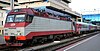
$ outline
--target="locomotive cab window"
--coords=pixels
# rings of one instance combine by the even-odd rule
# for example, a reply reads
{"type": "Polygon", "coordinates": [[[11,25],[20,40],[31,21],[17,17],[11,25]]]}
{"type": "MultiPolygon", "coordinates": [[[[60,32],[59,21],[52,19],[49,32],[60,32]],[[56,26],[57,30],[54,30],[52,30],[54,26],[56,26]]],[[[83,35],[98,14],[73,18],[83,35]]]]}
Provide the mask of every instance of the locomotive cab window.
{"type": "Polygon", "coordinates": [[[15,22],[24,22],[25,18],[24,20],[25,16],[26,15],[16,15],[15,20],[15,22]]]}
{"type": "Polygon", "coordinates": [[[34,16],[32,15],[27,15],[26,20],[26,22],[32,22],[34,16]]]}
{"type": "Polygon", "coordinates": [[[14,20],[14,15],[8,15],[6,22],[13,22],[14,20]]]}
{"type": "Polygon", "coordinates": [[[19,14],[21,15],[8,15],[8,16],[6,20],[6,22],[24,22],[25,20],[25,15],[23,14],[19,14]]]}

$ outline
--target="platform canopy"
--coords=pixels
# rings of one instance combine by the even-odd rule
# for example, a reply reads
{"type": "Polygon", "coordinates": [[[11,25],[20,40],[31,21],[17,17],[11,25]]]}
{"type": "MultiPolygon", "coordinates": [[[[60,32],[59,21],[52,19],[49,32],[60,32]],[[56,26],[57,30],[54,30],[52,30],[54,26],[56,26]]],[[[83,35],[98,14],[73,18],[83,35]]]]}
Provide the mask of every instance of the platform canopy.
{"type": "MultiPolygon", "coordinates": [[[[5,7],[9,7],[10,5],[10,0],[0,0],[0,6],[1,8],[5,7]]],[[[13,5],[17,6],[20,4],[16,2],[14,2],[15,4],[13,5]]],[[[16,1],[18,0],[14,0],[16,1]]]]}
{"type": "MultiPolygon", "coordinates": [[[[22,3],[33,2],[42,1],[46,2],[47,1],[54,1],[52,0],[18,0],[18,3],[22,3]]],[[[62,1],[67,3],[71,3],[71,0],[55,0],[58,1],[62,1]]]]}
{"type": "MultiPolygon", "coordinates": [[[[33,8],[38,7],[45,6],[51,9],[58,10],[60,12],[67,13],[71,15],[73,16],[71,17],[81,17],[81,15],[80,14],[76,12],[71,10],[71,9],[68,5],[69,2],[70,4],[71,0],[14,0],[14,6],[15,4],[14,9],[23,8],[27,8],[25,7],[29,8],[33,8]]],[[[0,8],[6,9],[7,10],[11,10],[10,5],[11,0],[0,0],[0,8]]]]}

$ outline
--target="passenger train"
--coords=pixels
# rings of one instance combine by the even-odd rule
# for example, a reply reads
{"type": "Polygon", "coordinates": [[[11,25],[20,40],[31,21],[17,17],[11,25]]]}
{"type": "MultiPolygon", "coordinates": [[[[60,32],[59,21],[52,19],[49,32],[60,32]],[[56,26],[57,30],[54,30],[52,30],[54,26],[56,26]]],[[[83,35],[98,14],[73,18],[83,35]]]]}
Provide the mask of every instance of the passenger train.
{"type": "Polygon", "coordinates": [[[50,13],[49,11],[36,9],[32,8],[24,8],[20,9],[17,9],[11,10],[8,14],[6,18],[6,22],[4,28],[4,36],[6,43],[7,46],[21,46],[27,44],[33,44],[33,45],[37,42],[44,42],[49,41],[60,40],[62,38],[67,38],[72,36],[79,35],[83,32],[92,31],[97,30],[97,26],[95,25],[84,23],[80,22],[76,22],[74,21],[70,18],[69,17],[68,15],[64,14],[55,14],[58,12],[54,13],[50,13]]]}

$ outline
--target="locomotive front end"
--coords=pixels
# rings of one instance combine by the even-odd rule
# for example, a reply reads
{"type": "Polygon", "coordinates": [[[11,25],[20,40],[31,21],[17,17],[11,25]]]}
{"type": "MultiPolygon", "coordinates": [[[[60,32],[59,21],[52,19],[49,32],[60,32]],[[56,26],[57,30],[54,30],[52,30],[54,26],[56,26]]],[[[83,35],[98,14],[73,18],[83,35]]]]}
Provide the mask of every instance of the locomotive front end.
{"type": "Polygon", "coordinates": [[[24,21],[25,21],[25,15],[23,14],[18,15],[20,14],[16,15],[8,15],[6,21],[4,31],[4,37],[7,43],[7,45],[13,44],[14,45],[18,45],[16,46],[20,45],[21,47],[22,43],[26,40],[26,38],[24,34],[24,28],[26,24],[24,21]]]}
{"type": "Polygon", "coordinates": [[[18,11],[20,10],[13,10],[10,12],[8,14],[6,18],[6,20],[4,28],[4,36],[6,43],[6,45],[11,46],[21,46],[25,43],[26,43],[25,29],[25,28],[30,22],[29,21],[33,18],[29,18],[28,16],[28,12],[27,14],[26,10],[29,11],[26,9],[21,9],[23,10],[18,11]],[[26,21],[26,19],[27,19],[27,20],[26,21]]]}

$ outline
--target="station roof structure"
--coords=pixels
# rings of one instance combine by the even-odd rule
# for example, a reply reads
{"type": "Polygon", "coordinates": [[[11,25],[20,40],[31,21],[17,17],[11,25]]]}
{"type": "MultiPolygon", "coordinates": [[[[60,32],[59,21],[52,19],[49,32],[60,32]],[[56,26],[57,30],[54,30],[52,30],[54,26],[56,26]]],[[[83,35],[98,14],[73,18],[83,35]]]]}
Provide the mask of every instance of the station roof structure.
{"type": "MultiPolygon", "coordinates": [[[[35,7],[46,6],[46,7],[54,9],[60,11],[64,13],[67,13],[73,16],[74,18],[74,16],[77,17],[81,17],[81,15],[80,14],[76,12],[71,10],[71,8],[69,8],[68,3],[71,3],[71,0],[18,0],[14,0],[14,2],[15,8],[14,6],[15,10],[17,8],[26,8],[26,6],[33,8],[35,7]],[[40,2],[38,1],[43,1],[41,2],[40,2]],[[46,2],[42,2],[44,1],[46,2]],[[35,2],[36,2],[36,3],[35,4],[35,2]]],[[[0,0],[0,8],[6,9],[10,10],[11,9],[10,6],[10,0],[0,0]]]]}
{"type": "MultiPolygon", "coordinates": [[[[10,5],[10,0],[0,0],[0,8],[7,7],[11,6],[10,5]]],[[[16,2],[18,1],[16,0],[15,0],[15,4],[13,5],[18,6],[20,4],[16,2]]]]}
{"type": "MultiPolygon", "coordinates": [[[[17,1],[20,3],[25,3],[30,2],[41,1],[55,1],[53,0],[15,0],[17,1]],[[19,2],[19,1],[20,1],[21,2],[19,2]]],[[[67,3],[71,3],[71,0],[56,0],[59,1],[63,1],[67,3]]]]}

